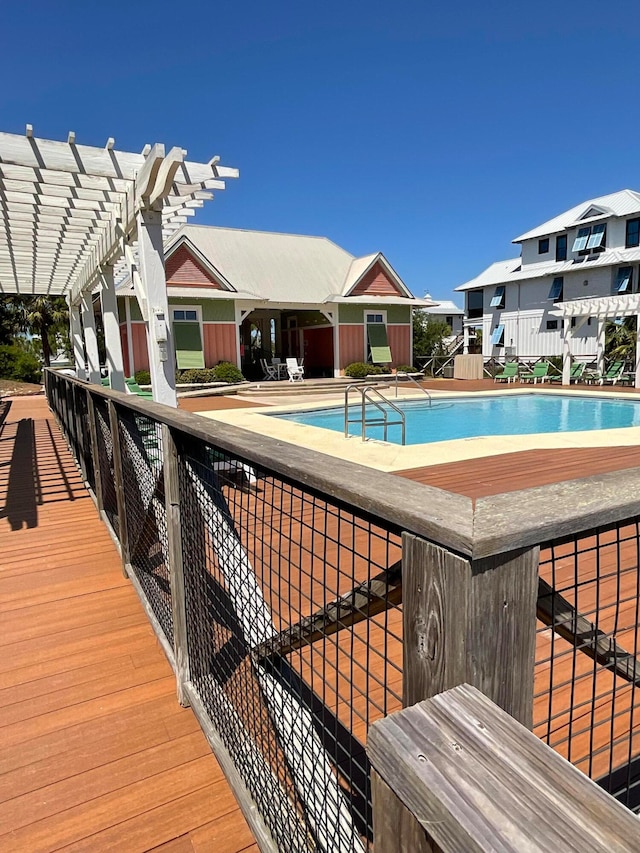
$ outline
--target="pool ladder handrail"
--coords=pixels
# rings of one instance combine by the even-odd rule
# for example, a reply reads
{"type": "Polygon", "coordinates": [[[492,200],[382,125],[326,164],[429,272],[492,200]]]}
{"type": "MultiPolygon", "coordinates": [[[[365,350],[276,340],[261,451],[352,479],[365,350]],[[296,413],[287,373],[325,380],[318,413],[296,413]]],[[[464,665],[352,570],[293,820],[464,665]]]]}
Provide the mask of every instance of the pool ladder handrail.
{"type": "Polygon", "coordinates": [[[401,376],[407,379],[411,382],[421,391],[426,395],[429,401],[429,406],[431,409],[432,403],[432,397],[428,390],[419,384],[419,382],[410,374],[406,372],[396,372],[395,377],[395,397],[398,398],[398,376],[401,376]]]}
{"type": "Polygon", "coordinates": [[[404,447],[406,440],[406,425],[404,412],[388,398],[383,395],[375,385],[368,385],[361,383],[351,383],[345,390],[344,424],[345,438],[349,438],[349,423],[361,423],[362,442],[366,441],[366,426],[383,426],[384,441],[387,442],[388,427],[394,425],[401,425],[401,443],[404,447]],[[349,398],[351,390],[356,390],[361,395],[361,418],[349,418],[349,398]],[[366,402],[370,403],[381,412],[383,418],[367,419],[366,412],[366,402]],[[399,415],[399,420],[389,420],[389,411],[378,401],[380,400],[388,406],[399,415]],[[369,394],[375,394],[379,400],[373,399],[369,394]]]}

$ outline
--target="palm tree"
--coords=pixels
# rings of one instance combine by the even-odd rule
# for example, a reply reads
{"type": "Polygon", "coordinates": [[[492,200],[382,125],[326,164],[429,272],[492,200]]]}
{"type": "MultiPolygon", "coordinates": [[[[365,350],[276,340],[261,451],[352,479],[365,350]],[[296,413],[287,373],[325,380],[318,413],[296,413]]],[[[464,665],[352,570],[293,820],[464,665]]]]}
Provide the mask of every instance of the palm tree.
{"type": "Polygon", "coordinates": [[[66,333],[68,326],[68,307],[63,297],[36,296],[18,296],[10,298],[16,326],[20,331],[39,336],[41,340],[44,365],[49,368],[51,357],[51,339],[66,333]]]}
{"type": "Polygon", "coordinates": [[[605,335],[605,351],[608,357],[618,360],[627,361],[634,361],[636,350],[636,317],[625,317],[622,322],[608,322],[606,326],[605,335]]]}

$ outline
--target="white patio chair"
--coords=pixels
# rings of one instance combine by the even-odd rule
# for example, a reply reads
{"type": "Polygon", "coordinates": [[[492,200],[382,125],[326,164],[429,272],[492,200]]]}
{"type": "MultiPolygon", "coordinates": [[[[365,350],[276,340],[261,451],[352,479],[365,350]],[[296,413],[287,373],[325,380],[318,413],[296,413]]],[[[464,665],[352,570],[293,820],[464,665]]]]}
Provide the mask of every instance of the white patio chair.
{"type": "Polygon", "coordinates": [[[268,381],[274,381],[278,379],[278,366],[269,365],[265,359],[261,357],[260,363],[264,373],[264,378],[268,381]]]}
{"type": "Polygon", "coordinates": [[[302,381],[304,380],[304,369],[302,365],[299,365],[296,358],[286,358],[286,365],[290,383],[291,382],[302,381]]]}

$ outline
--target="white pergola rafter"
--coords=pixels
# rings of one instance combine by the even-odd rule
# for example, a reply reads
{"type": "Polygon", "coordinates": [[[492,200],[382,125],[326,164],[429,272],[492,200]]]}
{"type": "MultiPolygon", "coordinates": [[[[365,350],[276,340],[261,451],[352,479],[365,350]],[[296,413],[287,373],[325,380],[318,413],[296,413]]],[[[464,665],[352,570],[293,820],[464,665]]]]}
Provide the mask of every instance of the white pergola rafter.
{"type": "Polygon", "coordinates": [[[141,154],[116,150],[112,137],[104,147],[78,145],[75,132],[70,132],[66,142],[36,138],[30,125],[25,135],[0,133],[0,293],[66,295],[72,304],[78,304],[84,291],[94,289],[100,281],[100,268],[105,264],[115,265],[116,278],[127,272],[124,245],[137,251],[137,212],[143,209],[161,211],[163,237],[168,238],[216,192],[225,188],[225,179],[237,177],[238,170],[221,166],[216,156],[207,163],[188,162],[183,148],[173,148],[166,154],[163,145],[145,146],[141,154]]]}

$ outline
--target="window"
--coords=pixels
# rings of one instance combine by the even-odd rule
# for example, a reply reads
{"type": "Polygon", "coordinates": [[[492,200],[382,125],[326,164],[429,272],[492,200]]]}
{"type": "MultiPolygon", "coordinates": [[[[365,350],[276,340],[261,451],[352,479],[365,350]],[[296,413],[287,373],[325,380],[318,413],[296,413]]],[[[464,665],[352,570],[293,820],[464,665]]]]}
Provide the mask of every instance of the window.
{"type": "Polygon", "coordinates": [[[500,347],[504,346],[504,325],[500,324],[495,327],[492,334],[491,339],[491,344],[494,346],[498,346],[500,347]]]}
{"type": "Polygon", "coordinates": [[[558,235],[556,239],[556,262],[566,261],[567,257],[567,234],[558,235]]]}
{"type": "Polygon", "coordinates": [[[538,254],[548,254],[549,250],[550,243],[549,238],[543,238],[538,241],[538,254]]]}
{"type": "Polygon", "coordinates": [[[198,321],[198,315],[197,310],[193,309],[173,309],[173,318],[174,322],[179,321],[179,322],[188,321],[198,321]]]}
{"type": "Polygon", "coordinates": [[[562,301],[563,297],[563,277],[556,277],[553,281],[549,294],[548,298],[556,302],[562,301]]]}
{"type": "Polygon", "coordinates": [[[467,316],[470,318],[475,318],[480,317],[484,314],[483,297],[483,290],[472,290],[467,293],[467,316]]]}
{"type": "Polygon", "coordinates": [[[489,306],[501,309],[505,309],[505,286],[497,286],[494,293],[489,306]]]}
{"type": "Polygon", "coordinates": [[[451,316],[446,316],[445,318],[445,322],[451,329],[453,326],[453,317],[451,316]]]}
{"type": "Polygon", "coordinates": [[[615,284],[615,292],[620,293],[630,292],[632,288],[632,266],[626,266],[624,267],[620,267],[617,272],[615,284]]]}
{"type": "Polygon", "coordinates": [[[571,251],[575,252],[582,253],[604,250],[606,239],[606,224],[602,223],[589,227],[583,227],[579,229],[571,251]]]}
{"type": "Polygon", "coordinates": [[[552,320],[547,320],[546,323],[546,329],[549,330],[557,330],[558,328],[558,322],[557,318],[552,320]]]}
{"type": "Polygon", "coordinates": [[[626,221],[626,234],[625,247],[628,248],[640,246],[640,218],[629,220],[626,221]]]}
{"type": "Polygon", "coordinates": [[[589,237],[587,245],[587,250],[591,250],[604,249],[604,245],[606,234],[606,224],[600,224],[592,226],[591,233],[589,237]]]}
{"type": "Polygon", "coordinates": [[[367,362],[377,364],[389,364],[392,360],[391,352],[388,340],[386,322],[386,312],[365,312],[365,338],[366,358],[367,362]]]}

